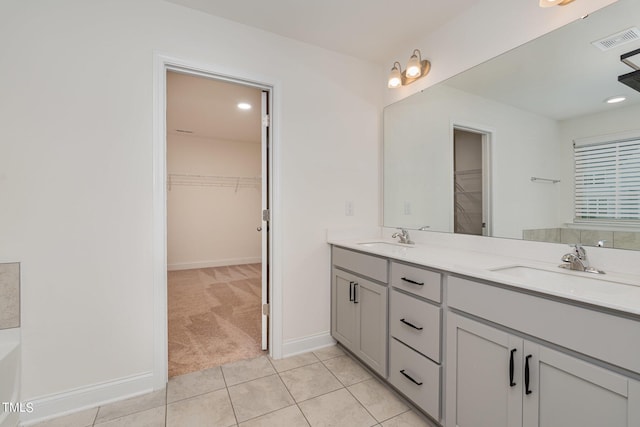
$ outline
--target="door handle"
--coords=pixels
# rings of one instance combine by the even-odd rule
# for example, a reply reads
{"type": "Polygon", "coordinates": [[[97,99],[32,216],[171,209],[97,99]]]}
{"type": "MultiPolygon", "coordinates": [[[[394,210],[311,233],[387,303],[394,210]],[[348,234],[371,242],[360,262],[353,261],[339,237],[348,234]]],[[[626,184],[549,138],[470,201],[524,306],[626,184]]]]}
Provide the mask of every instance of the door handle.
{"type": "Polygon", "coordinates": [[[423,327],[419,327],[407,321],[403,318],[399,321],[406,325],[417,330],[423,330],[423,327]]]}
{"type": "Polygon", "coordinates": [[[257,231],[260,232],[262,231],[262,227],[260,225],[258,228],[257,226],[257,231]]]}
{"type": "Polygon", "coordinates": [[[402,277],[401,280],[415,285],[423,286],[424,284],[425,283],[415,281],[404,277],[402,277]]]}
{"type": "Polygon", "coordinates": [[[417,385],[420,386],[424,383],[422,382],[416,381],[416,380],[406,373],[404,369],[399,371],[401,372],[400,373],[412,382],[417,385]]]}
{"type": "Polygon", "coordinates": [[[353,295],[353,286],[354,282],[352,281],[350,281],[349,284],[350,287],[349,292],[350,292],[349,297],[349,301],[352,302],[354,300],[353,295]]]}
{"type": "Polygon", "coordinates": [[[517,385],[514,381],[514,353],[518,350],[516,349],[512,349],[510,353],[509,371],[510,381],[510,387],[513,387],[517,385]]]}
{"type": "Polygon", "coordinates": [[[355,304],[359,303],[357,296],[357,292],[358,286],[359,286],[357,282],[354,282],[354,286],[353,301],[355,304]]]}
{"type": "Polygon", "coordinates": [[[532,393],[532,389],[531,391],[529,387],[530,385],[530,373],[529,360],[532,356],[533,355],[528,355],[527,357],[526,355],[525,366],[525,394],[528,395],[532,393]]]}

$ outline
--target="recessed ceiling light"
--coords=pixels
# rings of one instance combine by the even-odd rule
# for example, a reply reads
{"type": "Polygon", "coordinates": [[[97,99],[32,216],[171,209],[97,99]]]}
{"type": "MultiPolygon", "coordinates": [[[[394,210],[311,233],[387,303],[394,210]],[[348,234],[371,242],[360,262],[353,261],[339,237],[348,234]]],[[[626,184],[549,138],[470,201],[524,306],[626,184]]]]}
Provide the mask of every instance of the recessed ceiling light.
{"type": "Polygon", "coordinates": [[[613,104],[625,101],[627,97],[623,96],[615,96],[613,97],[607,98],[605,101],[606,103],[613,104]]]}
{"type": "Polygon", "coordinates": [[[244,102],[241,102],[237,104],[237,107],[242,110],[249,110],[253,107],[248,103],[244,102]]]}

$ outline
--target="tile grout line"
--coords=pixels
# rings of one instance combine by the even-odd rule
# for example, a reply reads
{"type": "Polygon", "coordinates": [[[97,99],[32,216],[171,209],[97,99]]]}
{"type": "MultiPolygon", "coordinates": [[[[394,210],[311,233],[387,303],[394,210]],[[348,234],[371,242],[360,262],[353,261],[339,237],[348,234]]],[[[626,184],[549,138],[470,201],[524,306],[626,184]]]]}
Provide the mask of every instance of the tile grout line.
{"type": "MultiPolygon", "coordinates": [[[[352,356],[345,351],[344,350],[344,355],[356,363],[366,371],[371,377],[354,383],[344,387],[349,393],[366,411],[377,423],[373,425],[380,425],[385,422],[395,417],[403,414],[409,411],[411,411],[411,407],[405,403],[404,399],[400,400],[406,407],[407,405],[407,410],[401,413],[387,419],[381,421],[376,418],[369,410],[364,403],[359,400],[351,391],[349,387],[359,384],[363,383],[370,380],[380,382],[376,377],[368,368],[364,366],[352,356]]],[[[394,396],[398,397],[396,392],[392,392],[394,396]]],[[[333,375],[333,372],[325,365],[325,366],[333,375]]],[[[389,388],[386,385],[382,384],[385,388],[389,388]]],[[[338,381],[342,383],[337,377],[338,381]]],[[[337,356],[333,358],[340,357],[337,356]]]]}
{"type": "MultiPolygon", "coordinates": [[[[294,399],[286,385],[275,368],[271,360],[267,357],[268,360],[275,372],[275,374],[271,374],[266,376],[259,377],[251,380],[245,381],[241,383],[235,384],[233,386],[237,385],[242,384],[256,380],[266,378],[270,376],[278,376],[278,378],[281,382],[293,400],[295,404],[284,406],[286,407],[276,409],[257,416],[243,421],[243,423],[274,413],[278,411],[295,405],[296,403],[295,399],[294,399]]],[[[236,416],[237,426],[239,423],[236,416]]],[[[266,357],[265,355],[261,357],[266,357]]],[[[235,407],[234,412],[235,414],[235,407]]],[[[233,402],[232,405],[233,408],[233,402]]],[[[228,386],[227,389],[228,391],[228,386]]]]}
{"type": "Polygon", "coordinates": [[[165,402],[164,421],[164,426],[166,427],[168,422],[168,404],[169,406],[168,399],[168,380],[167,383],[165,387],[165,402]]]}
{"type": "MultiPolygon", "coordinates": [[[[280,380],[291,397],[293,399],[294,403],[298,410],[302,415],[308,425],[311,426],[311,424],[307,417],[300,406],[298,401],[294,398],[286,384],[282,378],[280,374],[273,363],[273,361],[269,359],[270,362],[272,366],[276,372],[280,380]]],[[[295,368],[288,370],[289,371],[297,368],[295,368]]],[[[315,354],[313,355],[317,358],[315,354]]],[[[310,366],[308,365],[303,365],[306,366],[310,366]]],[[[287,372],[288,371],[283,371],[283,372],[287,372]]]]}
{"type": "Polygon", "coordinates": [[[91,425],[92,427],[95,426],[96,420],[97,422],[97,418],[99,411],[100,407],[99,406],[96,408],[96,412],[93,418],[93,421],[91,425]]]}
{"type": "MultiPolygon", "coordinates": [[[[349,394],[353,397],[372,418],[376,423],[373,426],[378,425],[381,423],[369,410],[364,404],[364,403],[359,400],[351,391],[349,387],[345,387],[345,388],[349,394]]],[[[362,381],[358,383],[352,384],[354,385],[362,383],[365,381],[368,381],[368,379],[362,381]]]]}
{"type": "Polygon", "coordinates": [[[219,367],[221,373],[229,401],[231,408],[233,412],[236,426],[240,425],[239,424],[239,423],[235,407],[233,403],[233,401],[230,395],[229,386],[228,386],[226,378],[224,374],[224,369],[223,371],[222,366],[219,367]]]}

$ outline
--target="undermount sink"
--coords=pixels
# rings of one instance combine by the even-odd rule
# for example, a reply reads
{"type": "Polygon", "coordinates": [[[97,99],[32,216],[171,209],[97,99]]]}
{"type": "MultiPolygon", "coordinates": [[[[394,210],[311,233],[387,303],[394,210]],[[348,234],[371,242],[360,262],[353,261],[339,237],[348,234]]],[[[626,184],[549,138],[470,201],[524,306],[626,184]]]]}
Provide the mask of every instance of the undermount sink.
{"type": "Polygon", "coordinates": [[[368,242],[358,243],[358,245],[363,246],[370,248],[400,248],[398,247],[405,248],[412,248],[414,247],[406,244],[405,244],[389,242],[375,241],[371,242],[368,242]]]}
{"type": "Polygon", "coordinates": [[[568,292],[574,294],[586,295],[595,293],[622,294],[633,291],[633,288],[637,286],[631,283],[626,283],[622,281],[608,280],[599,275],[593,275],[589,273],[568,271],[554,271],[525,266],[516,265],[491,269],[492,272],[507,275],[517,279],[521,279],[535,284],[539,287],[545,287],[551,289],[568,292]]]}

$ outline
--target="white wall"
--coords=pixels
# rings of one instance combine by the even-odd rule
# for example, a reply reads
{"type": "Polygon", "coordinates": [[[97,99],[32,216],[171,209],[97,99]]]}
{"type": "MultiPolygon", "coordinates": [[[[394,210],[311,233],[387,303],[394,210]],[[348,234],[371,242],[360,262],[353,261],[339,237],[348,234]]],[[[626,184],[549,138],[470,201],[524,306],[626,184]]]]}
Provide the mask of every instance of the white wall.
{"type": "MultiPolygon", "coordinates": [[[[261,236],[255,228],[262,224],[261,213],[261,186],[258,180],[252,187],[234,187],[232,179],[227,187],[206,185],[210,180],[195,180],[201,184],[194,184],[193,180],[188,180],[189,185],[180,185],[179,176],[177,181],[170,179],[167,195],[167,262],[169,270],[210,267],[261,262],[261,236]]],[[[254,143],[214,140],[192,136],[169,134],[167,138],[167,174],[184,174],[202,176],[257,178],[261,177],[261,147],[259,141],[254,143]]]]}
{"type": "Polygon", "coordinates": [[[379,197],[378,193],[379,133],[384,75],[371,64],[156,0],[59,0],[8,0],[0,3],[0,94],[0,126],[3,130],[0,158],[0,257],[21,260],[23,276],[23,399],[29,399],[113,384],[123,379],[149,374],[153,370],[152,152],[154,51],[212,66],[220,72],[275,84],[276,164],[280,197],[278,241],[283,258],[280,268],[284,298],[282,335],[286,341],[329,332],[330,252],[325,242],[325,228],[378,223],[379,197]],[[346,200],[354,201],[354,216],[345,217],[346,200]]]}

